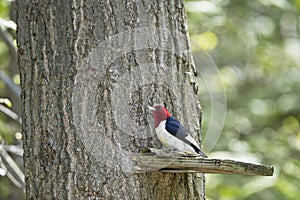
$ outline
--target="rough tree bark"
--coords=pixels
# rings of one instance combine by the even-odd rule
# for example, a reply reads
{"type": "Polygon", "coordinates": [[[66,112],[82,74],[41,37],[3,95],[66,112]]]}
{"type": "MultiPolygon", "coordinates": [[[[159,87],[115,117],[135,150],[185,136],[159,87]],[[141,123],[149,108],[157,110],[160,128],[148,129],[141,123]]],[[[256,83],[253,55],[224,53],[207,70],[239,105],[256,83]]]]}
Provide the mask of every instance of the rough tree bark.
{"type": "Polygon", "coordinates": [[[121,1],[115,0],[101,1],[93,0],[21,1],[17,2],[18,45],[23,107],[24,155],[27,199],[205,199],[204,180],[203,174],[166,174],[155,171],[144,173],[135,173],[135,164],[131,159],[131,155],[138,152],[143,146],[162,147],[155,135],[150,114],[145,108],[146,103],[158,103],[165,102],[167,106],[184,124],[191,133],[200,141],[201,133],[200,129],[201,113],[196,97],[196,89],[193,81],[194,69],[188,38],[186,18],[183,0],[155,1],[121,1]]]}

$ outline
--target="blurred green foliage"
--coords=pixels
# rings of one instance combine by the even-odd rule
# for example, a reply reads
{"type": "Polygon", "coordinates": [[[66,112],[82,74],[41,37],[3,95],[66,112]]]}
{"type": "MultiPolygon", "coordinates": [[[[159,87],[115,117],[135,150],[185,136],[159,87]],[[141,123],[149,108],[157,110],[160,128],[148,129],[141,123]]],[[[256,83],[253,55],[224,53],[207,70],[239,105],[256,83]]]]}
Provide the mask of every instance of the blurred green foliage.
{"type": "MultiPolygon", "coordinates": [[[[19,130],[19,128],[11,119],[1,112],[0,113],[0,142],[4,142],[4,139],[6,144],[10,144],[13,142],[14,138],[14,133],[19,130]]],[[[8,48],[4,41],[0,38],[0,70],[8,76],[9,72],[9,61],[10,57],[8,48]]],[[[7,30],[6,23],[9,19],[9,11],[10,1],[8,0],[0,0],[0,25],[2,30],[7,30]]],[[[8,97],[7,99],[8,93],[11,92],[7,90],[6,86],[2,80],[0,80],[0,104],[8,108],[12,107],[11,106],[11,102],[8,97]]],[[[12,30],[9,30],[11,33],[16,31],[12,30]]]]}
{"type": "MultiPolygon", "coordinates": [[[[12,79],[13,79],[12,72],[11,57],[8,46],[4,41],[3,38],[7,36],[11,37],[15,37],[15,30],[8,26],[15,23],[11,22],[9,14],[11,1],[7,0],[0,0],[0,26],[1,30],[0,45],[0,70],[2,74],[12,79]]],[[[0,112],[0,143],[7,145],[13,144],[14,145],[20,145],[20,140],[16,140],[15,135],[18,132],[20,132],[20,125],[10,118],[4,112],[0,112]]],[[[0,168],[1,172],[0,179],[0,199],[23,199],[23,195],[21,190],[16,187],[6,175],[6,166],[0,161],[0,168]]],[[[5,83],[0,79],[0,102],[1,106],[10,110],[12,109],[12,103],[11,101],[12,91],[8,89],[5,83]]],[[[13,158],[18,158],[13,155],[12,154],[13,158]]],[[[21,163],[17,161],[20,166],[21,163]]],[[[16,66],[13,67],[16,68],[16,66]]]]}
{"type": "MultiPolygon", "coordinates": [[[[270,199],[275,200],[300,199],[299,185],[300,181],[300,130],[299,126],[300,116],[300,43],[299,37],[300,27],[300,0],[259,0],[255,1],[249,0],[212,0],[210,1],[186,1],[188,17],[190,36],[198,44],[191,47],[196,55],[200,46],[208,52],[218,67],[226,91],[227,101],[227,113],[223,131],[210,156],[260,163],[275,166],[275,173],[273,177],[251,177],[224,175],[207,175],[207,188],[206,193],[209,200],[225,199],[236,200],[244,199],[249,200],[265,200],[270,199]]],[[[210,102],[203,97],[208,93],[201,93],[201,85],[199,97],[202,103],[204,121],[203,125],[204,135],[209,121],[206,117],[209,111],[205,108],[210,102]]]]}
{"type": "MultiPolygon", "coordinates": [[[[3,69],[5,65],[7,65],[9,55],[8,53],[8,49],[4,42],[0,39],[0,69],[4,70],[3,69]]],[[[8,20],[9,18],[9,1],[5,0],[0,0],[0,19],[4,19],[8,20]]],[[[3,89],[3,85],[4,84],[0,85],[0,89],[3,89]]],[[[0,22],[0,26],[4,26],[1,24],[0,22]]]]}
{"type": "Polygon", "coordinates": [[[9,1],[5,0],[1,0],[0,3],[0,18],[3,18],[8,19],[9,7],[9,1]]]}

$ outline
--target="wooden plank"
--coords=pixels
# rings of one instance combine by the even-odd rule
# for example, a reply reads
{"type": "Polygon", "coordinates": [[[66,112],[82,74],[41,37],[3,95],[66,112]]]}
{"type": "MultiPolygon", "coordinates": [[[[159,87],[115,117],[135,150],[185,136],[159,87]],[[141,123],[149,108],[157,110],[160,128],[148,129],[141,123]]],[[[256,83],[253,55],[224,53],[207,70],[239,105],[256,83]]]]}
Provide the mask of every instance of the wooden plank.
{"type": "Polygon", "coordinates": [[[148,155],[139,154],[132,156],[132,160],[136,162],[136,172],[159,171],[167,173],[187,173],[196,172],[214,174],[227,174],[261,176],[272,176],[274,172],[274,168],[272,166],[268,166],[237,161],[232,160],[214,159],[205,158],[197,157],[171,156],[166,156],[148,155]]]}

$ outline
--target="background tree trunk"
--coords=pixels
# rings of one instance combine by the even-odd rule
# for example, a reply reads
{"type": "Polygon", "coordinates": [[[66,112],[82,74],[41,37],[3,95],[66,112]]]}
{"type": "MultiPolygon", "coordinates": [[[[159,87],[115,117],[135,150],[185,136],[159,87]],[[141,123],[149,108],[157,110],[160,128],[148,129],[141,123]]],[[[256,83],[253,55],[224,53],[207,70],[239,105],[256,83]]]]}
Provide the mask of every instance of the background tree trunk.
{"type": "Polygon", "coordinates": [[[145,146],[160,148],[161,145],[154,133],[151,116],[145,108],[145,104],[164,102],[174,115],[180,119],[191,133],[200,140],[200,125],[201,115],[196,96],[196,90],[193,79],[194,74],[193,65],[188,39],[185,10],[182,0],[156,1],[86,1],[80,0],[79,1],[17,1],[19,61],[21,78],[23,109],[24,158],[25,164],[26,190],[28,199],[178,199],[205,199],[204,186],[204,176],[200,174],[164,174],[156,171],[137,174],[130,156],[145,146]]]}

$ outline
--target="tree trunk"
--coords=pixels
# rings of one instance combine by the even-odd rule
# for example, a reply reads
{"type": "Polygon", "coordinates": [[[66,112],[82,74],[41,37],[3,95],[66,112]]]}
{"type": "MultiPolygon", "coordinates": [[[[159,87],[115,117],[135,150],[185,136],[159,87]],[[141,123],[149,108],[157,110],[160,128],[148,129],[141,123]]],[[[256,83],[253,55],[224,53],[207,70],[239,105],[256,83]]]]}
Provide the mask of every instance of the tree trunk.
{"type": "Polygon", "coordinates": [[[24,155],[27,199],[205,199],[203,174],[183,174],[161,173],[157,171],[142,173],[135,173],[136,166],[130,157],[145,146],[158,148],[162,147],[154,132],[153,120],[144,105],[164,102],[170,110],[200,142],[201,133],[200,128],[201,115],[196,96],[196,90],[193,79],[194,69],[188,38],[185,10],[182,0],[156,1],[120,1],[116,0],[102,1],[67,0],[63,1],[43,1],[17,1],[19,62],[21,77],[23,112],[24,155]]]}

